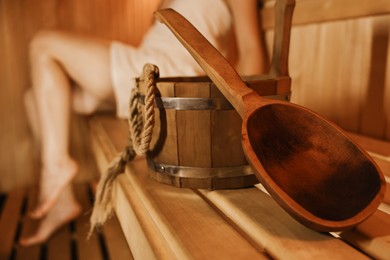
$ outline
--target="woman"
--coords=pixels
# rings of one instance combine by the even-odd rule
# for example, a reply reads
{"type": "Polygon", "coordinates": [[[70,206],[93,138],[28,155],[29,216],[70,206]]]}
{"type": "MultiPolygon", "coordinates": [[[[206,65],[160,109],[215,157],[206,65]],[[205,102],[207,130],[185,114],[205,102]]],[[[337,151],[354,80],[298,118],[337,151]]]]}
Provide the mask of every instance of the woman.
{"type": "MultiPolygon", "coordinates": [[[[136,47],[61,31],[44,31],[37,34],[31,43],[30,55],[31,63],[32,89],[26,96],[27,111],[35,133],[40,136],[42,166],[38,207],[29,214],[31,218],[41,219],[40,226],[34,235],[20,240],[21,245],[28,246],[43,242],[60,226],[76,218],[80,213],[81,209],[72,192],[70,185],[78,170],[78,163],[69,155],[69,133],[70,115],[72,111],[83,114],[89,114],[102,110],[116,110],[118,117],[126,117],[130,90],[135,84],[133,78],[138,77],[145,63],[153,63],[159,67],[161,76],[191,76],[204,74],[195,61],[167,28],[159,23],[155,23],[145,36],[140,46],[136,47]]],[[[169,0],[164,2],[161,8],[173,8],[187,18],[224,55],[228,54],[228,45],[225,41],[233,27],[237,39],[238,59],[236,66],[239,73],[247,75],[264,73],[266,62],[264,46],[260,33],[257,0],[199,0],[193,1],[169,0]]]]}

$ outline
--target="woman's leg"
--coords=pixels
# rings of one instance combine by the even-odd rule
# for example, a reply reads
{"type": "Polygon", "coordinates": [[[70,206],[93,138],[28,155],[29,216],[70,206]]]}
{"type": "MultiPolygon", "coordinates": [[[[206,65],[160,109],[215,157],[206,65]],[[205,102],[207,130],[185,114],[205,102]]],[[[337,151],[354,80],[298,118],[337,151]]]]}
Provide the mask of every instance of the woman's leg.
{"type": "Polygon", "coordinates": [[[30,215],[34,218],[42,218],[55,204],[61,193],[74,177],[78,170],[78,163],[69,155],[69,133],[70,115],[72,108],[82,113],[91,113],[103,105],[110,104],[114,107],[114,102],[109,67],[109,42],[64,32],[52,31],[45,31],[38,34],[32,41],[30,52],[33,92],[37,110],[40,132],[41,157],[42,165],[40,187],[40,201],[38,206],[30,215]],[[78,86],[78,91],[74,92],[73,83],[78,86]]]}
{"type": "MultiPolygon", "coordinates": [[[[28,246],[42,243],[48,239],[53,232],[64,224],[76,218],[81,212],[81,207],[75,198],[70,182],[63,190],[59,196],[58,200],[41,221],[39,226],[35,233],[25,237],[22,237],[19,242],[23,246],[28,246]]],[[[40,152],[40,145],[39,145],[41,138],[39,119],[37,113],[37,105],[32,91],[31,89],[26,92],[24,102],[27,116],[34,139],[36,143],[36,152],[40,152]]],[[[40,158],[38,154],[36,158],[40,158]]]]}
{"type": "Polygon", "coordinates": [[[77,112],[86,114],[91,113],[101,108],[114,107],[113,95],[109,70],[109,43],[103,40],[90,38],[65,32],[45,31],[37,35],[31,43],[31,64],[33,87],[25,96],[25,103],[28,116],[33,132],[40,145],[42,168],[40,186],[40,202],[37,208],[30,215],[35,218],[42,218],[38,230],[32,235],[21,239],[19,244],[27,246],[45,242],[57,228],[77,217],[81,213],[81,208],[74,196],[70,182],[77,171],[78,166],[74,159],[70,157],[68,150],[70,116],[71,108],[77,112]],[[73,83],[78,84],[77,88],[72,87],[73,83]]]}

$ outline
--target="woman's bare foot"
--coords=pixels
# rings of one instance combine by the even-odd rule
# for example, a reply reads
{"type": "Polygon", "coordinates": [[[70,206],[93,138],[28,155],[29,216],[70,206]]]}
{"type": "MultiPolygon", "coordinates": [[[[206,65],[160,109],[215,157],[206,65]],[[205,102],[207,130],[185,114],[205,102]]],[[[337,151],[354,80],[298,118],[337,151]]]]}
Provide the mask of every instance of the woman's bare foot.
{"type": "Polygon", "coordinates": [[[63,190],[58,199],[55,205],[51,208],[47,214],[41,221],[37,230],[35,234],[27,237],[21,238],[19,242],[21,246],[30,246],[40,244],[46,241],[58,228],[67,223],[73,220],[79,216],[82,210],[80,204],[75,200],[73,192],[71,186],[67,185],[63,190]]]}
{"type": "Polygon", "coordinates": [[[78,170],[78,166],[76,162],[72,159],[68,159],[64,161],[46,164],[43,169],[42,172],[40,184],[39,199],[39,204],[34,210],[29,213],[29,216],[34,219],[38,219],[43,218],[56,203],[61,193],[64,189],[72,180],[75,176],[78,170]]]}

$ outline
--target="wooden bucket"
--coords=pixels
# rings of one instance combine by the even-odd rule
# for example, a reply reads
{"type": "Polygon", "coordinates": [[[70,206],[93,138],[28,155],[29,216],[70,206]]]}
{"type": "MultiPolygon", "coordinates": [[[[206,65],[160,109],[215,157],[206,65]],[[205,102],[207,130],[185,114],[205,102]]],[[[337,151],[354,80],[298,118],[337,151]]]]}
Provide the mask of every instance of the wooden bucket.
{"type": "MultiPolygon", "coordinates": [[[[242,188],[252,186],[259,182],[247,162],[241,146],[241,119],[238,114],[213,83],[206,77],[186,77],[184,78],[162,78],[156,79],[157,91],[155,101],[155,123],[151,142],[147,156],[148,167],[150,176],[157,181],[179,187],[188,188],[227,189],[242,188]]],[[[251,79],[247,84],[260,94],[274,98],[288,100],[290,95],[290,86],[280,87],[264,84],[264,80],[251,79]]],[[[139,101],[144,104],[145,83],[141,78],[136,79],[141,95],[139,101]]]]}

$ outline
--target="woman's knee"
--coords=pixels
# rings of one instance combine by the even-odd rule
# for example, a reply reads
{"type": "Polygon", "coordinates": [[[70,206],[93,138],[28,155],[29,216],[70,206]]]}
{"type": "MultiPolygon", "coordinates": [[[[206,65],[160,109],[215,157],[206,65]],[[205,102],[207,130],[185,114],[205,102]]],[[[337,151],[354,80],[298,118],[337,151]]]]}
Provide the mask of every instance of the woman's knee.
{"type": "Polygon", "coordinates": [[[46,29],[40,31],[34,35],[34,36],[30,42],[29,50],[30,54],[30,57],[32,60],[41,58],[42,57],[47,57],[51,55],[52,55],[52,50],[55,49],[55,45],[59,42],[63,33],[60,31],[46,29]]]}

